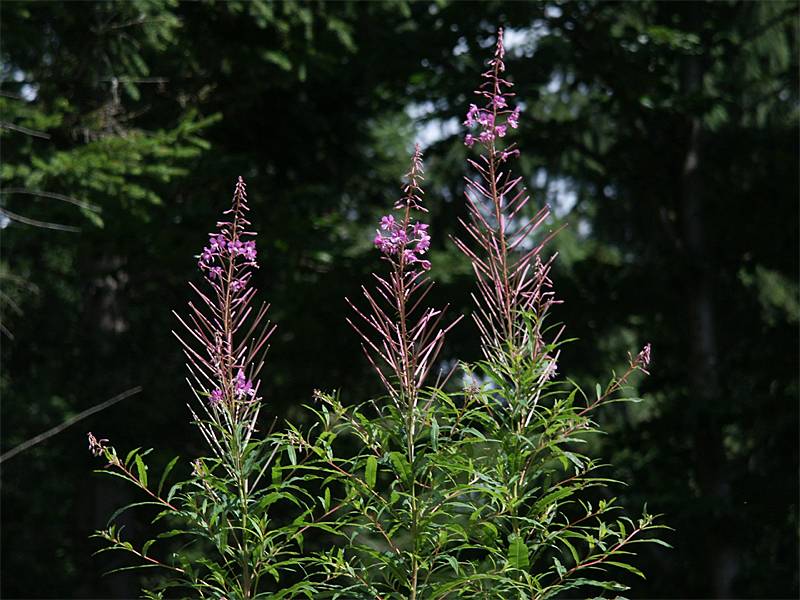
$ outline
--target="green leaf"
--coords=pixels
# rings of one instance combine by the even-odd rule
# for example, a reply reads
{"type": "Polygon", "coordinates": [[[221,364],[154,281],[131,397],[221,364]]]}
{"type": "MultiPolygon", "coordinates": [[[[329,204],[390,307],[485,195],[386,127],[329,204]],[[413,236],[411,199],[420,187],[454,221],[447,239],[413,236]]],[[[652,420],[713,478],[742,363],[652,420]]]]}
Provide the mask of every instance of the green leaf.
{"type": "Polygon", "coordinates": [[[573,544],[569,542],[566,538],[562,538],[560,541],[567,547],[571,555],[573,560],[576,565],[580,563],[580,559],[577,551],[573,544]]]}
{"type": "Polygon", "coordinates": [[[157,491],[157,495],[161,496],[160,495],[163,488],[164,483],[168,475],[171,471],[175,465],[179,457],[175,456],[168,464],[165,469],[160,479],[159,485],[157,491]]]}
{"type": "Polygon", "coordinates": [[[131,461],[140,449],[141,448],[136,448],[132,450],[127,453],[124,463],[127,467],[131,462],[131,461]]]}
{"type": "Polygon", "coordinates": [[[139,481],[141,482],[142,486],[147,487],[147,468],[143,462],[140,455],[136,454],[135,459],[136,467],[139,481]]]}
{"type": "Polygon", "coordinates": [[[279,463],[272,467],[271,471],[272,475],[272,481],[273,485],[279,485],[282,481],[282,469],[279,463]]]}
{"type": "Polygon", "coordinates": [[[623,522],[620,519],[616,521],[620,534],[621,537],[624,538],[627,536],[627,532],[623,522]]]}
{"type": "Polygon", "coordinates": [[[390,459],[401,480],[407,484],[411,481],[411,473],[412,475],[411,467],[406,458],[402,453],[396,451],[390,453],[390,459]]]}
{"type": "Polygon", "coordinates": [[[165,539],[174,537],[186,534],[187,532],[183,530],[174,529],[172,530],[166,531],[159,534],[157,536],[158,539],[165,539]]]}
{"type": "Polygon", "coordinates": [[[570,487],[566,487],[564,488],[560,488],[548,494],[535,503],[534,508],[535,511],[539,511],[543,510],[551,504],[561,499],[574,493],[574,489],[570,487]]]}
{"type": "Polygon", "coordinates": [[[508,562],[511,567],[516,569],[525,570],[529,567],[529,550],[525,542],[521,537],[514,535],[509,537],[508,562]]]}
{"type": "Polygon", "coordinates": [[[604,564],[616,566],[624,569],[646,580],[646,578],[643,572],[636,568],[631,565],[625,563],[613,561],[604,561],[604,564]]]}
{"type": "Polygon", "coordinates": [[[281,70],[290,71],[292,67],[292,64],[288,57],[277,51],[270,50],[261,52],[261,57],[266,61],[278,66],[281,70]]]}
{"type": "Polygon", "coordinates": [[[283,493],[279,492],[271,492],[259,500],[255,505],[255,511],[260,512],[266,510],[270,506],[279,500],[284,499],[287,495],[283,493]]]}
{"type": "Polygon", "coordinates": [[[296,465],[297,463],[297,459],[295,450],[293,446],[288,444],[287,448],[287,452],[289,459],[289,460],[292,465],[296,465]]]}
{"type": "Polygon", "coordinates": [[[459,575],[459,567],[458,563],[454,557],[449,555],[445,555],[444,558],[452,568],[455,575],[459,575]]]}
{"type": "Polygon", "coordinates": [[[431,420],[431,447],[435,453],[438,449],[439,426],[435,416],[433,416],[431,420]]]}
{"type": "Polygon", "coordinates": [[[370,488],[374,488],[376,484],[377,465],[377,461],[375,456],[369,456],[366,463],[365,474],[365,479],[367,484],[370,488]]]}
{"type": "Polygon", "coordinates": [[[556,571],[559,576],[559,577],[563,577],[566,573],[566,569],[558,559],[559,558],[553,557],[553,561],[556,569],[556,571]]]}

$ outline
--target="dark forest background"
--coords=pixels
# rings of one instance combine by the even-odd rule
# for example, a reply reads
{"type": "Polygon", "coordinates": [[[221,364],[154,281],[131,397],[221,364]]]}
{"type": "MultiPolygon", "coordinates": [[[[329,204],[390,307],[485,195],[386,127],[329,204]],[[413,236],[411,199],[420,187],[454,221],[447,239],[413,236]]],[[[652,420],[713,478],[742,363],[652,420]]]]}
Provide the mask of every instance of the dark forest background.
{"type": "MultiPolygon", "coordinates": [[[[575,340],[562,354],[561,372],[592,386],[648,341],[653,345],[652,375],[641,385],[646,403],[604,411],[608,433],[594,449],[628,485],[613,490],[634,515],[646,504],[675,530],[665,536],[675,549],[645,548],[636,563],[649,577],[633,583],[633,598],[795,598],[798,590],[798,2],[242,2],[242,1],[1,2],[0,192],[3,452],[124,390],[142,385],[143,391],[2,462],[2,598],[123,598],[137,596],[137,575],[100,575],[114,563],[88,536],[135,492],[91,472],[100,465],[87,452],[86,431],[110,438],[118,448],[156,447],[155,463],[202,453],[201,438],[190,424],[181,352],[170,332],[189,295],[188,280],[198,280],[194,261],[240,174],[247,180],[262,264],[256,281],[278,325],[264,383],[270,416],[301,422],[313,388],[338,389],[351,401],[363,400],[377,385],[344,318],[346,303],[380,261],[370,243],[377,218],[395,197],[415,138],[425,146],[436,302],[469,313],[473,277],[447,236],[459,230],[466,154],[460,125],[499,25],[507,27],[508,71],[525,110],[516,138],[523,152],[518,171],[525,175],[536,207],[549,202],[564,229],[549,250],[560,252],[553,280],[562,303],[554,312],[575,340]]],[[[447,357],[477,358],[477,335],[467,319],[451,334],[447,357]]],[[[132,536],[147,524],[128,518],[132,536]]]]}

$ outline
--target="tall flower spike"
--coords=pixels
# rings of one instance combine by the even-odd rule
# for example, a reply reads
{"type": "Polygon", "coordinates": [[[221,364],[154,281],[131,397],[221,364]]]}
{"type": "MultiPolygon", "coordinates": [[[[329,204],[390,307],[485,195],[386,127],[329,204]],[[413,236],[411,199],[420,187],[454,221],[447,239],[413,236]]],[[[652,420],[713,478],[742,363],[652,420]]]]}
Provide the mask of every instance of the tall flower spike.
{"type": "Polygon", "coordinates": [[[465,144],[471,147],[477,145],[482,151],[478,160],[468,159],[469,164],[477,171],[477,177],[467,177],[465,193],[469,218],[460,222],[468,234],[467,241],[455,239],[456,246],[470,259],[478,280],[478,293],[473,295],[477,310],[472,314],[481,334],[483,354],[488,358],[501,359],[505,352],[540,354],[542,343],[538,325],[532,329],[522,315],[534,313],[538,324],[554,300],[548,275],[553,258],[543,264],[539,254],[552,235],[537,243],[533,241],[533,236],[549,216],[549,207],[545,206],[531,217],[524,216],[529,197],[520,177],[513,176],[505,163],[520,154],[515,144],[505,145],[502,140],[510,129],[518,128],[520,108],[511,106],[515,95],[509,91],[513,85],[501,75],[505,72],[503,34],[500,28],[493,58],[489,62],[489,69],[482,74],[484,80],[477,92],[481,106],[471,103],[464,124],[476,131],[465,136],[465,144]]]}
{"type": "Polygon", "coordinates": [[[347,299],[359,319],[361,327],[348,317],[348,322],[360,336],[365,354],[395,403],[406,408],[416,406],[418,394],[441,349],[445,334],[459,319],[444,328],[440,327],[444,311],[422,306],[422,301],[434,283],[424,274],[430,267],[430,262],[423,258],[430,246],[429,226],[412,218],[412,211],[428,212],[422,205],[423,191],[421,185],[424,178],[421,150],[417,144],[403,190],[404,194],[394,205],[395,215],[386,215],[381,219],[374,243],[390,266],[388,276],[374,275],[376,284],[372,292],[362,285],[362,291],[370,310],[362,311],[347,299]]]}
{"type": "MultiPolygon", "coordinates": [[[[239,176],[230,209],[226,210],[199,257],[198,265],[210,290],[206,292],[190,283],[200,302],[190,302],[187,319],[174,313],[184,328],[183,337],[173,332],[183,345],[190,376],[187,380],[211,423],[230,429],[242,424],[246,425],[249,437],[254,430],[260,406],[258,375],[262,368],[268,340],[275,328],[265,318],[269,306],[264,302],[255,312],[252,305],[256,290],[251,284],[252,271],[258,268],[255,234],[249,230],[246,184],[239,176]]],[[[223,451],[208,423],[201,421],[190,406],[192,413],[206,440],[218,455],[223,451]]]]}

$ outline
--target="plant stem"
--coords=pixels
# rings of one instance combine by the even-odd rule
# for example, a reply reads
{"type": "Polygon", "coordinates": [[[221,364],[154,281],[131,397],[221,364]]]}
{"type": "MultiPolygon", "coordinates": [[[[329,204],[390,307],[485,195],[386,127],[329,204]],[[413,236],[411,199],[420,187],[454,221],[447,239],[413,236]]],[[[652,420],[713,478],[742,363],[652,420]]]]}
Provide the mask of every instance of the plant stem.
{"type": "MultiPolygon", "coordinates": [[[[411,472],[411,479],[409,483],[411,498],[411,519],[410,528],[412,544],[411,562],[410,600],[416,600],[417,592],[419,566],[417,556],[418,514],[418,507],[416,493],[416,484],[413,465],[415,457],[414,439],[415,435],[415,413],[417,401],[417,391],[414,379],[416,367],[415,353],[412,349],[408,334],[406,301],[407,293],[405,274],[406,261],[404,252],[401,252],[399,261],[394,272],[396,291],[396,298],[404,374],[404,380],[401,384],[401,393],[405,397],[407,410],[406,421],[406,449],[407,459],[411,472]]],[[[403,230],[407,231],[410,221],[410,205],[406,204],[403,223],[403,230]]]]}
{"type": "MultiPolygon", "coordinates": [[[[502,203],[497,187],[495,142],[492,140],[489,147],[489,163],[490,189],[499,235],[501,269],[503,288],[502,304],[506,323],[506,336],[509,346],[513,348],[513,314],[511,302],[511,295],[508,274],[508,252],[505,231],[505,222],[502,210],[502,203]]],[[[493,97],[500,95],[499,80],[499,62],[495,61],[493,78],[494,84],[493,97]]],[[[497,118],[497,104],[492,101],[493,113],[493,124],[497,118]]]]}

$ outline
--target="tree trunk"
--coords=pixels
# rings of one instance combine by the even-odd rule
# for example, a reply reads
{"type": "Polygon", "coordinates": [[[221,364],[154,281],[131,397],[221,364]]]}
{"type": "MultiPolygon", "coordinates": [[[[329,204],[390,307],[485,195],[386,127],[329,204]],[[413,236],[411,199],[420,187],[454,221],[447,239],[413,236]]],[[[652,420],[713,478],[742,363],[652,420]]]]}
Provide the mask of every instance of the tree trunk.
{"type": "MultiPolygon", "coordinates": [[[[703,553],[697,568],[708,575],[709,591],[716,598],[734,598],[733,582],[739,567],[735,543],[731,536],[732,527],[726,526],[726,507],[729,502],[730,488],[725,476],[725,460],[721,418],[717,409],[720,405],[722,392],[718,366],[718,354],[714,292],[714,259],[707,240],[707,227],[704,215],[701,165],[703,133],[701,116],[694,114],[690,122],[690,135],[683,167],[681,207],[688,272],[685,291],[689,330],[688,376],[695,416],[692,435],[696,460],[695,471],[702,502],[713,508],[703,518],[710,521],[706,540],[697,540],[703,553]]],[[[686,57],[683,81],[684,93],[690,97],[700,92],[703,79],[703,67],[700,56],[693,55],[686,57]]],[[[690,9],[690,27],[698,32],[698,11],[703,9],[692,2],[690,9]]]]}

